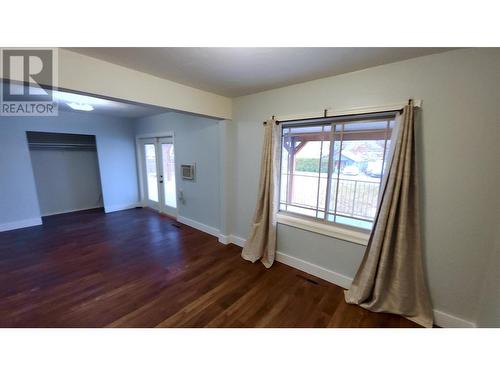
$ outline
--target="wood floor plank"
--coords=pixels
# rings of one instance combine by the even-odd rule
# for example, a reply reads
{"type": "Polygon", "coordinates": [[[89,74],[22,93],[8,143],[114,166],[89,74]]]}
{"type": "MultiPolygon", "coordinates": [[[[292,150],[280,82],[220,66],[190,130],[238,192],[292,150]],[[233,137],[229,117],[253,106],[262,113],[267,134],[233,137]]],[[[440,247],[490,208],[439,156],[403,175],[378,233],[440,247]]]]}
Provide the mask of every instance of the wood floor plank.
{"type": "Polygon", "coordinates": [[[345,303],[342,289],[323,280],[279,263],[267,271],[260,263],[252,264],[240,258],[241,248],[235,245],[223,245],[214,237],[146,209],[134,209],[105,214],[100,210],[91,210],[45,218],[42,226],[0,233],[0,327],[417,327],[415,323],[395,315],[374,313],[345,303]]]}

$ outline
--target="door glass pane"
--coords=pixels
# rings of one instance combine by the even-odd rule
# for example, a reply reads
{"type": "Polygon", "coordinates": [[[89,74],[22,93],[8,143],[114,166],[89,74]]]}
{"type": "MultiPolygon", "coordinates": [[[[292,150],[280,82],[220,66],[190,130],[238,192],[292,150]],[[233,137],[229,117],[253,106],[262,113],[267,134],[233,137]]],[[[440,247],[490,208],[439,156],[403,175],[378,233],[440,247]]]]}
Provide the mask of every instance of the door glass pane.
{"type": "Polygon", "coordinates": [[[165,205],[176,208],[176,196],[175,175],[174,144],[162,144],[163,175],[164,197],[165,205]]]}
{"type": "Polygon", "coordinates": [[[147,181],[147,189],[148,199],[152,201],[158,202],[158,192],[157,175],[156,152],[154,144],[145,144],[144,146],[147,181]]]}

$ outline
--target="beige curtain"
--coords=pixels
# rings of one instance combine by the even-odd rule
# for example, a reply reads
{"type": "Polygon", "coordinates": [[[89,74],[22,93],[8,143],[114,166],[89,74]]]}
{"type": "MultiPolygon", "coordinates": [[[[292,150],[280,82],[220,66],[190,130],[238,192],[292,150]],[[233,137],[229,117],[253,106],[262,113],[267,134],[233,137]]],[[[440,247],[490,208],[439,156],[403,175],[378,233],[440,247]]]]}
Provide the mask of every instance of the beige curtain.
{"type": "Polygon", "coordinates": [[[421,249],[418,192],[414,131],[414,111],[411,101],[404,109],[402,115],[397,117],[386,176],[381,188],[382,192],[374,225],[363,260],[350,288],[345,294],[346,302],[359,305],[371,311],[393,313],[402,315],[413,321],[426,327],[432,327],[433,317],[429,294],[424,275],[421,249]]]}
{"type": "Polygon", "coordinates": [[[276,244],[276,216],[278,208],[278,201],[279,155],[281,131],[281,126],[277,124],[273,119],[264,123],[264,144],[263,142],[259,190],[256,208],[252,222],[249,236],[242,251],[242,257],[247,260],[254,262],[260,259],[267,268],[271,267],[275,258],[276,244]]]}

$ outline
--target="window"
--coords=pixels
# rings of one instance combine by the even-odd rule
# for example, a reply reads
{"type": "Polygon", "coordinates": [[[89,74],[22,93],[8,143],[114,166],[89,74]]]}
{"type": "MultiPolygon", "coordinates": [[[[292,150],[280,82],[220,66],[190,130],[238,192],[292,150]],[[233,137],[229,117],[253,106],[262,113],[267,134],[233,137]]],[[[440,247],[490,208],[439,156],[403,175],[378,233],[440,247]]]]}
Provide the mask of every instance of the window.
{"type": "Polygon", "coordinates": [[[347,116],[325,120],[308,123],[294,121],[282,123],[280,198],[280,211],[310,217],[320,221],[350,226],[365,230],[371,230],[375,216],[382,177],[386,164],[392,130],[394,123],[395,113],[376,114],[370,119],[359,116],[347,116]]]}

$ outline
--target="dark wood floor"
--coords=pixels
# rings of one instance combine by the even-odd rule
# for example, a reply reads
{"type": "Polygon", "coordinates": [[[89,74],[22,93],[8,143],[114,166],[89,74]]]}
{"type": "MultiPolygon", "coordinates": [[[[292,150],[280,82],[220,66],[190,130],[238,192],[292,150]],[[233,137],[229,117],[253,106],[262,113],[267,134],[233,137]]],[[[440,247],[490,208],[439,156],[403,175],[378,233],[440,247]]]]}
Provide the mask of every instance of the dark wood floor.
{"type": "Polygon", "coordinates": [[[239,246],[220,244],[216,238],[185,225],[175,226],[176,222],[146,209],[136,209],[108,214],[95,210],[55,216],[44,219],[44,225],[15,231],[0,233],[0,327],[415,327],[414,323],[394,315],[373,313],[344,302],[342,288],[277,262],[269,271],[260,264],[252,264],[241,259],[239,246]]]}

